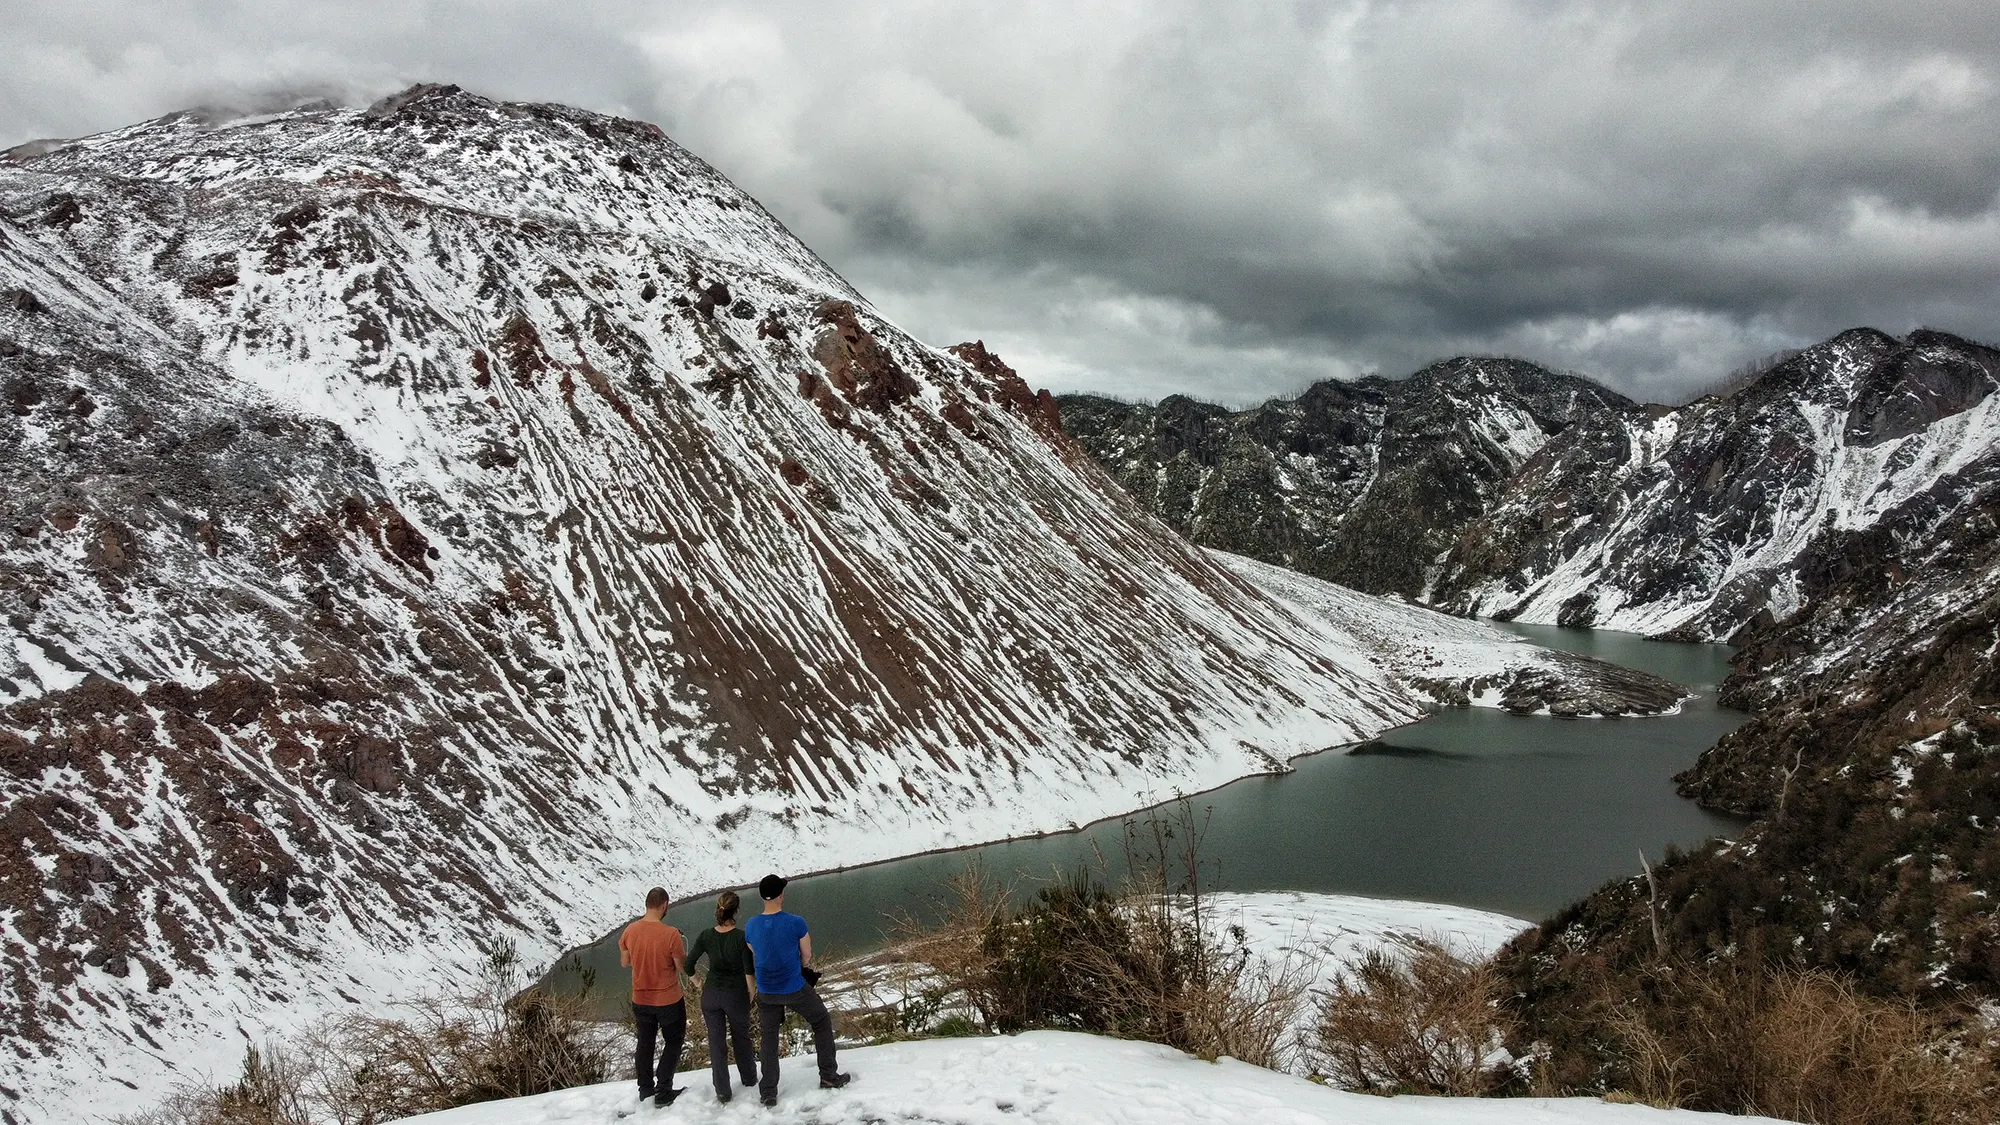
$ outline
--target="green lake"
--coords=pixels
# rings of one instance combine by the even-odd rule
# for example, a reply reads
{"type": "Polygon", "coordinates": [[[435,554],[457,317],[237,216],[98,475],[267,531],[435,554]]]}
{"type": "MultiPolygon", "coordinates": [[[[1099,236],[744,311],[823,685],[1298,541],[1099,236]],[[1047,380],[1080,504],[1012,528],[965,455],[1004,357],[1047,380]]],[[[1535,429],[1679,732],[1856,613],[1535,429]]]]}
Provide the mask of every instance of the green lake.
{"type": "MultiPolygon", "coordinates": [[[[1529,640],[1662,675],[1698,693],[1673,716],[1585,720],[1513,715],[1487,708],[1446,709],[1357,748],[1335,748],[1294,761],[1292,773],[1247,778],[1191,798],[1192,817],[1204,824],[1200,852],[1202,885],[1223,891],[1296,890],[1446,902],[1539,920],[1609,880],[1638,873],[1641,850],[1656,860],[1668,843],[1686,846],[1733,833],[1740,822],[1678,797],[1670,777],[1747,717],[1715,706],[1715,687],[1729,671],[1727,646],[1659,642],[1615,632],[1506,624],[1529,640]]],[[[1069,832],[899,859],[793,880],[786,907],[808,919],[821,955],[862,952],[880,943],[894,916],[929,914],[948,879],[975,861],[989,878],[1029,889],[1055,872],[1084,866],[1113,881],[1121,878],[1129,823],[1146,824],[1146,812],[1069,832]]],[[[548,982],[571,991],[582,968],[593,970],[599,995],[623,996],[628,979],[617,963],[614,933],[565,957],[548,982]]],[[[692,935],[712,923],[712,898],[675,904],[668,919],[692,935]]]]}

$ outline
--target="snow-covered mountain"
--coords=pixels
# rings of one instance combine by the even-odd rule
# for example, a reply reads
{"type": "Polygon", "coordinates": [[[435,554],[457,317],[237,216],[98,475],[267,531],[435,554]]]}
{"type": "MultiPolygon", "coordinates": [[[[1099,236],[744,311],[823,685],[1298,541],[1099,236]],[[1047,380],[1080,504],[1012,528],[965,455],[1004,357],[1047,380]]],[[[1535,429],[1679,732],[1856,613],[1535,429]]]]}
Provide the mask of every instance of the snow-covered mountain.
{"type": "Polygon", "coordinates": [[[233,1063],[243,1039],[335,1005],[380,1003],[510,937],[531,961],[600,932],[653,882],[678,892],[1078,823],[1372,734],[1453,693],[1553,708],[1580,684],[1609,709],[1657,709],[1673,692],[1604,680],[1605,673],[1413,611],[1387,634],[1248,582],[1139,510],[1062,432],[1053,405],[978,344],[937,351],[898,331],[742,191],[649,125],[424,85],[364,110],[320,106],[232,121],[190,112],[0,160],[0,754],[1,1117],[11,1123],[132,1107],[178,1071],[233,1063]],[[1419,676],[1411,654],[1442,637],[1461,647],[1460,677],[1419,676]]]}
{"type": "Polygon", "coordinates": [[[1728,639],[1748,625],[1782,623],[1807,608],[1812,575],[1843,563],[1826,549],[1844,534],[1915,519],[1905,535],[1930,536],[1951,519],[1953,480],[1993,472],[2000,457],[2000,352],[1939,332],[1920,330],[1901,340],[1873,330],[1853,330],[1800,353],[1733,395],[1705,398],[1675,410],[1600,412],[1542,450],[1508,485],[1503,498],[1455,545],[1431,600],[1454,611],[1702,639],[1728,639]]]}
{"type": "Polygon", "coordinates": [[[1903,339],[1860,328],[1797,354],[1738,391],[1676,408],[1639,406],[1587,381],[1510,360],[1462,358],[1439,363],[1402,381],[1322,382],[1296,397],[1237,412],[1176,396],[1151,406],[1076,394],[1058,400],[1066,427],[1144,505],[1201,543],[1379,593],[1396,593],[1460,614],[1615,629],[1695,640],[1726,640],[1750,625],[1783,623],[1807,607],[1805,585],[1840,562],[1827,548],[1842,534],[1910,522],[1904,541],[1942,527],[2000,455],[2000,352],[1941,332],[1919,329],[1903,339]]]}
{"type": "Polygon", "coordinates": [[[1150,406],[1089,395],[1064,395],[1058,399],[1064,425],[1139,502],[1196,542],[1371,592],[1422,598],[1435,584],[1441,559],[1466,527],[1501,500],[1505,484],[1528,459],[1583,418],[1641,418],[1641,408],[1593,382],[1513,359],[1460,358],[1433,365],[1407,378],[1320,382],[1299,395],[1237,412],[1177,395],[1150,406]]]}

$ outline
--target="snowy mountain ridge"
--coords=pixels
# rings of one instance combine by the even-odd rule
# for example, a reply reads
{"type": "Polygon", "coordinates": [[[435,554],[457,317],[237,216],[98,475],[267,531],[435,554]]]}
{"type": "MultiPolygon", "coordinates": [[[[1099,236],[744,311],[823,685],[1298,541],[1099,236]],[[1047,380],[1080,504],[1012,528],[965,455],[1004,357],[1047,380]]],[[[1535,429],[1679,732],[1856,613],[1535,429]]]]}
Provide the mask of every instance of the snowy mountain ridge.
{"type": "Polygon", "coordinates": [[[1703,399],[1655,417],[1604,414],[1566,436],[1525,465],[1487,516],[1467,529],[1447,560],[1433,601],[1454,611],[1708,640],[1730,639],[1752,624],[1782,623],[1805,608],[1799,585],[1821,537],[1873,527],[1951,478],[2000,457],[2000,353],[1942,333],[1919,330],[1905,340],[1857,329],[1796,355],[1736,394],[1703,399]]]}
{"type": "Polygon", "coordinates": [[[68,1121],[236,1060],[243,1042],[330,1008],[404,997],[506,937],[532,962],[597,933],[653,882],[680,892],[1082,823],[1406,722],[1479,676],[1505,705],[1658,710],[1676,694],[1410,609],[1394,634],[1341,625],[1342,599],[1307,608],[1243,579],[1135,508],[1061,431],[1052,405],[979,344],[938,351],[898,331],[737,188],[649,125],[421,86],[364,110],[320,106],[230,122],[185,113],[0,161],[0,616],[0,793],[7,830],[0,848],[0,1118],[68,1121]],[[1429,679],[1413,675],[1410,652],[1449,636],[1463,659],[1429,679]]]}
{"type": "Polygon", "coordinates": [[[1787,620],[1807,607],[1800,587],[1826,537],[1876,527],[1955,479],[1984,471],[2000,454],[2000,351],[1923,328],[1903,339],[1860,328],[1794,355],[1740,390],[1676,407],[1640,406],[1592,383],[1513,360],[1461,356],[1403,379],[1318,384],[1297,396],[1237,412],[1176,397],[1148,407],[1075,394],[1060,400],[1065,423],[1137,500],[1205,545],[1297,569],[1374,593],[1394,593],[1459,614],[1613,629],[1692,640],[1723,640],[1787,620]]]}

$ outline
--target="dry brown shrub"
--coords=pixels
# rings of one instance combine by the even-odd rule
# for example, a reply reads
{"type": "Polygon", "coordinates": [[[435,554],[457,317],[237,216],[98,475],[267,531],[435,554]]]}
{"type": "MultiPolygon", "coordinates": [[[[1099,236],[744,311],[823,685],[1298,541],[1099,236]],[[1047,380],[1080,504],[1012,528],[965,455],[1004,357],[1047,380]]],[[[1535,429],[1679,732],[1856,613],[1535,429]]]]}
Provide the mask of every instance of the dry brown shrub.
{"type": "Polygon", "coordinates": [[[1607,1001],[1605,1027],[1624,1064],[1631,1093],[1652,1105],[1765,1115],[1821,1125],[1969,1125],[2000,1119],[1993,1061],[1984,1044],[1951,1027],[1945,1019],[1908,1002],[1864,996],[1849,981],[1826,972],[1770,970],[1727,964],[1719,966],[1656,966],[1641,994],[1607,1001]]]}
{"type": "Polygon", "coordinates": [[[967,1030],[1010,1031],[1043,1027],[1068,1028],[1164,1043],[1203,1058],[1230,1057],[1269,1067],[1285,1066],[1292,1048],[1287,1037],[1310,986],[1313,966],[1296,962],[1268,965],[1249,951],[1242,931],[1220,932],[1206,913],[1197,858],[1201,826],[1184,800],[1148,820],[1128,825],[1126,868],[1134,873],[1117,892],[1081,873],[1059,875],[1018,908],[1009,907],[1011,896],[972,868],[951,881],[937,924],[904,923],[895,955],[917,966],[891,1033],[903,1037],[963,1021],[967,1030]]]}
{"type": "Polygon", "coordinates": [[[1373,1093],[1476,1096],[1495,1092],[1514,1078],[1512,1068],[1489,1062],[1510,1028],[1498,1002],[1503,995],[1502,980],[1489,961],[1464,959],[1434,940],[1405,938],[1402,949],[1375,948],[1347,964],[1324,995],[1318,1029],[1318,1067],[1336,1086],[1373,1093]]]}
{"type": "Polygon", "coordinates": [[[313,1071],[298,1054],[273,1041],[246,1049],[242,1072],[236,1082],[220,1086],[185,1084],[178,1087],[158,1106],[140,1113],[113,1119],[122,1125],[315,1125],[309,1089],[313,1071]]]}
{"type": "Polygon", "coordinates": [[[602,1082],[622,1073],[629,1056],[629,1031],[595,1021],[586,1000],[521,989],[526,978],[509,944],[493,950],[477,988],[471,995],[425,998],[402,1006],[397,1017],[355,1015],[333,1018],[288,1043],[249,1051],[241,1077],[229,1085],[184,1085],[153,1110],[120,1119],[125,1125],[373,1125],[439,1109],[602,1082]]]}
{"type": "Polygon", "coordinates": [[[978,1029],[991,1030],[997,1025],[999,1002],[993,957],[985,936],[1006,916],[1010,889],[993,883],[975,861],[947,880],[936,909],[937,921],[927,922],[905,915],[894,924],[894,964],[883,964],[885,984],[897,994],[889,1022],[892,1036],[919,1034],[942,1012],[951,1007],[969,1010],[978,1029]]]}

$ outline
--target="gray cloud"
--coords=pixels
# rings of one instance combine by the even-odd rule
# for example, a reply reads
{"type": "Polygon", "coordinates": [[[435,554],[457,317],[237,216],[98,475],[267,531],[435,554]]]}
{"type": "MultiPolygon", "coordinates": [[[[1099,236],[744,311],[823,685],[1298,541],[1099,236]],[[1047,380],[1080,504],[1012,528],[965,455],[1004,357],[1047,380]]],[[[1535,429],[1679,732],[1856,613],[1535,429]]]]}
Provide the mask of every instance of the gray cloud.
{"type": "Polygon", "coordinates": [[[981,335],[1036,383],[1148,397],[1179,391],[1240,403],[1330,376],[1406,372],[1444,354],[1500,351],[1595,374],[1636,396],[1672,400],[1761,355],[1864,323],[1898,332],[1922,323],[1989,339],[2000,335],[2000,26],[1982,3],[1761,5],[1480,3],[871,5],[688,3],[162,3],[27,0],[0,49],[0,142],[94,131],[197,103],[246,104],[275,90],[325,91],[360,101],[419,79],[450,80],[499,97],[562,101],[653,120],[743,184],[899,321],[934,343],[981,335]]]}

